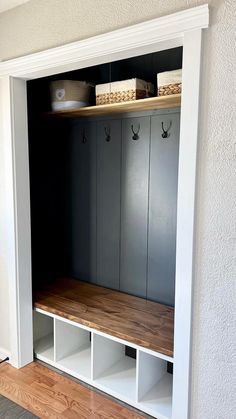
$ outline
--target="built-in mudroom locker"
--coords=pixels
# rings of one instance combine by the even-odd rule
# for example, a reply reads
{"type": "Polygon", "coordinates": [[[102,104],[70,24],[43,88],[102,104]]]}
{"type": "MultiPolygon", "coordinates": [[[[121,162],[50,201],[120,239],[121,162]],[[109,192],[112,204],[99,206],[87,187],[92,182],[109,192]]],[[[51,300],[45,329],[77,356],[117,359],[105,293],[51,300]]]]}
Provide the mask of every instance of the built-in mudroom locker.
{"type": "Polygon", "coordinates": [[[88,383],[113,396],[159,419],[171,418],[174,364],[173,347],[175,280],[177,197],[181,90],[180,74],[182,65],[182,47],[146,55],[28,82],[29,159],[30,165],[33,297],[34,315],[34,351],[37,358],[88,383]],[[76,90],[72,81],[89,88],[88,103],[75,100],[76,90]],[[136,97],[131,98],[133,85],[136,97]],[[123,82],[127,89],[121,92],[123,82]]]}

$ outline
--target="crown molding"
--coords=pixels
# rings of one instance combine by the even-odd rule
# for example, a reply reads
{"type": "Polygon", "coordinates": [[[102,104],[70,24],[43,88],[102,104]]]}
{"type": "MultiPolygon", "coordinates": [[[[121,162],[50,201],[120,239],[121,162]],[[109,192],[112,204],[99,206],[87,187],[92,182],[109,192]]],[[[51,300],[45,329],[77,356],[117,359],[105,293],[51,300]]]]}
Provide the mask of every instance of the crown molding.
{"type": "Polygon", "coordinates": [[[175,47],[183,45],[183,33],[193,30],[207,28],[209,24],[209,11],[208,4],[196,7],[127,27],[79,41],[6,61],[0,62],[0,77],[8,76],[17,77],[25,79],[33,79],[84,67],[89,66],[90,63],[97,64],[116,60],[119,54],[119,59],[126,58],[140,54],[140,49],[142,49],[142,54],[175,47]]]}

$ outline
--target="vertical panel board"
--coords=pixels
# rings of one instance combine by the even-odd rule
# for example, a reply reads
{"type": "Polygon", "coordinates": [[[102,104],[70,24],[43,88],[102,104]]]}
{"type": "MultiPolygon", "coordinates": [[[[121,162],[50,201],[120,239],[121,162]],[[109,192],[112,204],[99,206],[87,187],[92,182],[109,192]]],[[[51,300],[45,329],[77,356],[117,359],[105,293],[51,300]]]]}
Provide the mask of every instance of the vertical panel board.
{"type": "Polygon", "coordinates": [[[122,125],[122,191],[121,214],[121,250],[120,273],[120,290],[126,292],[142,297],[146,297],[147,249],[147,231],[148,209],[148,188],[149,166],[150,121],[150,117],[143,117],[139,118],[128,118],[123,120],[122,125]],[[139,139],[133,141],[132,125],[135,132],[140,128],[139,133],[139,139]]]}
{"type": "Polygon", "coordinates": [[[121,120],[114,120],[112,121],[99,121],[97,127],[97,284],[111,288],[119,289],[119,266],[120,256],[119,252],[120,246],[120,174],[121,152],[121,120]],[[108,135],[110,135],[110,141],[106,140],[108,135]]]}
{"type": "Polygon", "coordinates": [[[72,122],[72,128],[70,136],[66,139],[69,148],[68,171],[68,224],[69,237],[68,250],[68,265],[72,275],[82,280],[96,282],[96,123],[92,122],[87,123],[77,122],[72,122]]]}
{"type": "Polygon", "coordinates": [[[174,305],[175,277],[176,241],[176,217],[178,170],[179,132],[179,113],[172,114],[160,115],[151,117],[151,144],[150,167],[150,190],[149,205],[148,258],[148,287],[147,298],[153,300],[170,305],[174,305]],[[171,125],[169,131],[170,137],[162,139],[162,121],[165,130],[171,125]]]}

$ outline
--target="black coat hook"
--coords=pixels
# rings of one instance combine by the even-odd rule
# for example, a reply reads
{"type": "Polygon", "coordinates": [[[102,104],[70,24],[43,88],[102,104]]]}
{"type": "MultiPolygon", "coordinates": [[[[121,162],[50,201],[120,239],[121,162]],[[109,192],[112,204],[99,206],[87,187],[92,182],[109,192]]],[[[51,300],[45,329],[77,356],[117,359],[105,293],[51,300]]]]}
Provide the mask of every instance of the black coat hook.
{"type": "Polygon", "coordinates": [[[163,130],[162,134],[162,138],[164,139],[169,138],[170,134],[169,131],[171,127],[172,123],[172,122],[171,120],[169,126],[165,131],[164,127],[164,123],[162,121],[162,132],[163,130]]]}
{"type": "Polygon", "coordinates": [[[138,126],[138,129],[135,133],[134,128],[132,124],[131,127],[133,134],[132,139],[136,141],[137,140],[139,139],[140,123],[138,126]]]}
{"type": "Polygon", "coordinates": [[[85,129],[83,129],[82,134],[82,142],[84,145],[87,141],[87,138],[85,133],[85,129]]]}
{"type": "Polygon", "coordinates": [[[107,142],[110,142],[111,138],[110,131],[110,126],[108,127],[104,127],[104,131],[105,131],[106,138],[105,138],[107,142]]]}

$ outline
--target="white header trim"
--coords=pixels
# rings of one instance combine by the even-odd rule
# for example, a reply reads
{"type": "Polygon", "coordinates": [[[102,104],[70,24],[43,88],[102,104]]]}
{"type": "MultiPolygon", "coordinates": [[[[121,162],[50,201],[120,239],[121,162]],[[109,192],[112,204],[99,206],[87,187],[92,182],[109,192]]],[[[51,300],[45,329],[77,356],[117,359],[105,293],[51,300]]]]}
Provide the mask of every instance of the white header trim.
{"type": "Polygon", "coordinates": [[[51,75],[56,73],[70,71],[88,66],[90,62],[94,64],[98,64],[103,62],[114,61],[119,54],[119,59],[141,54],[140,53],[140,48],[147,53],[179,46],[183,44],[183,36],[184,32],[197,29],[207,28],[209,23],[209,15],[208,4],[200,6],[151,20],[76,42],[0,63],[0,77],[9,76],[31,79],[51,75]]]}

